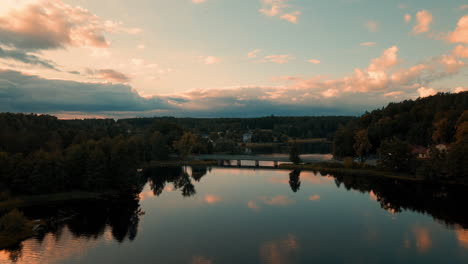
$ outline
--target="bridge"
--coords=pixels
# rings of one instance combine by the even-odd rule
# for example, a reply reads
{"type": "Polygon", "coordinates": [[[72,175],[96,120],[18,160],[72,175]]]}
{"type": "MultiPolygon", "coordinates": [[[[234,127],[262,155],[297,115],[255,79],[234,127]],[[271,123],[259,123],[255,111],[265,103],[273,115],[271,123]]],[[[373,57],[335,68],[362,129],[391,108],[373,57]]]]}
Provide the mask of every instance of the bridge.
{"type": "MultiPolygon", "coordinates": [[[[277,168],[280,163],[290,162],[288,155],[284,154],[262,155],[233,155],[211,154],[200,155],[190,157],[195,160],[214,160],[218,161],[219,166],[231,165],[233,160],[238,167],[242,167],[242,162],[248,161],[252,161],[255,163],[255,167],[260,167],[260,162],[273,162],[273,167],[277,168]]],[[[305,155],[300,155],[301,160],[306,163],[320,162],[325,161],[332,161],[333,159],[332,154],[307,154],[305,155]]],[[[248,165],[246,166],[252,167],[252,165],[248,165]]]]}

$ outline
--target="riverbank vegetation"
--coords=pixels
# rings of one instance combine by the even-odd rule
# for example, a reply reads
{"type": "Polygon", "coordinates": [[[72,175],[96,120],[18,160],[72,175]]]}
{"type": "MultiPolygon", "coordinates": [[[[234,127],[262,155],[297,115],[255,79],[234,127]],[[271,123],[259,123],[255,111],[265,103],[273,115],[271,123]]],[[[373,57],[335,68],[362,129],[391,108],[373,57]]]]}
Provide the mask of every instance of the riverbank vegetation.
{"type": "Polygon", "coordinates": [[[468,92],[463,92],[456,94],[450,94],[440,93],[434,96],[412,100],[408,100],[398,103],[391,103],[386,107],[366,113],[359,118],[351,121],[345,126],[339,128],[334,139],[334,156],[342,158],[349,157],[357,157],[363,162],[370,157],[378,160],[377,167],[382,170],[413,175],[417,178],[422,178],[426,180],[449,180],[468,182],[468,92]]]}
{"type": "Polygon", "coordinates": [[[33,222],[29,220],[18,210],[14,209],[0,217],[0,248],[10,247],[27,238],[32,236],[34,234],[33,229],[33,222]]]}

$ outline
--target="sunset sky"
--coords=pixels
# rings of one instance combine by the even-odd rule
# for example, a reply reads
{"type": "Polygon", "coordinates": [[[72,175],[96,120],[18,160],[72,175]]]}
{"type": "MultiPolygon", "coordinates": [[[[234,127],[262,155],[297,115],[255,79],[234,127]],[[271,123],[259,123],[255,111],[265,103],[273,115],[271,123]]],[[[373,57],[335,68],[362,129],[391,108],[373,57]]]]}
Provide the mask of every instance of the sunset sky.
{"type": "Polygon", "coordinates": [[[115,118],[139,116],[244,117],[275,115],[358,115],[391,102],[428,96],[439,92],[456,92],[468,90],[468,0],[460,0],[178,0],[0,0],[0,112],[28,112],[53,114],[63,118],[86,117],[111,117],[115,118]]]}

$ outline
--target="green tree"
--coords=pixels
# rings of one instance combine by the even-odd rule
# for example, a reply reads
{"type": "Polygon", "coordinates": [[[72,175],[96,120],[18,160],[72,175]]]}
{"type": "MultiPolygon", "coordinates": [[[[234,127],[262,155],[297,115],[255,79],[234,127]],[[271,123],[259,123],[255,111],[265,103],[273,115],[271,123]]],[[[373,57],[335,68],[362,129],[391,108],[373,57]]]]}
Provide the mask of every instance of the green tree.
{"type": "Polygon", "coordinates": [[[379,160],[379,166],[383,168],[395,171],[406,171],[410,169],[413,160],[413,156],[411,152],[411,149],[409,144],[395,137],[391,139],[387,139],[383,141],[379,150],[380,159],[379,160]]]}

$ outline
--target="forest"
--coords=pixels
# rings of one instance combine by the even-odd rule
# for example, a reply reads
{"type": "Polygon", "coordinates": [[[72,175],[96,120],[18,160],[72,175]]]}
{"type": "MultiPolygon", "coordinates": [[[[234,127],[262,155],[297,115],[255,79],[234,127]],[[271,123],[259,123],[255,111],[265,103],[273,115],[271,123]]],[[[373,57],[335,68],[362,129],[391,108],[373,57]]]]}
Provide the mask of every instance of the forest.
{"type": "Polygon", "coordinates": [[[378,158],[378,167],[386,170],[410,173],[428,180],[441,178],[446,179],[468,179],[468,91],[455,94],[441,93],[429,97],[403,101],[399,103],[391,103],[386,107],[369,112],[339,128],[335,136],[333,146],[334,157],[359,157],[361,162],[370,157],[378,158]]]}
{"type": "Polygon", "coordinates": [[[296,117],[230,118],[206,119],[159,117],[154,118],[62,120],[49,115],[0,113],[0,200],[12,194],[37,194],[81,190],[92,191],[115,190],[122,193],[137,193],[146,180],[139,169],[145,164],[157,160],[165,160],[175,157],[183,159],[192,154],[234,151],[242,139],[243,133],[253,131],[252,142],[284,141],[312,137],[333,138],[333,153],[336,158],[358,157],[362,165],[367,158],[378,159],[378,167],[385,170],[409,173],[428,180],[441,178],[448,179],[467,179],[468,119],[468,92],[454,94],[440,94],[430,97],[390,104],[386,107],[365,113],[360,118],[346,117],[296,117]]]}
{"type": "Polygon", "coordinates": [[[242,141],[243,133],[253,130],[253,142],[272,141],[275,136],[284,141],[291,137],[332,137],[338,127],[347,123],[352,117],[271,117],[247,119],[199,119],[183,118],[179,119],[166,117],[160,118],[142,118],[117,120],[107,119],[63,120],[49,115],[0,113],[0,196],[8,196],[10,192],[17,194],[36,194],[77,190],[95,191],[114,190],[124,193],[137,193],[145,181],[138,171],[143,164],[156,160],[166,160],[174,156],[184,158],[193,153],[210,153],[214,151],[232,152],[237,150],[237,144],[242,141]],[[217,141],[216,147],[208,141],[217,141]]]}

